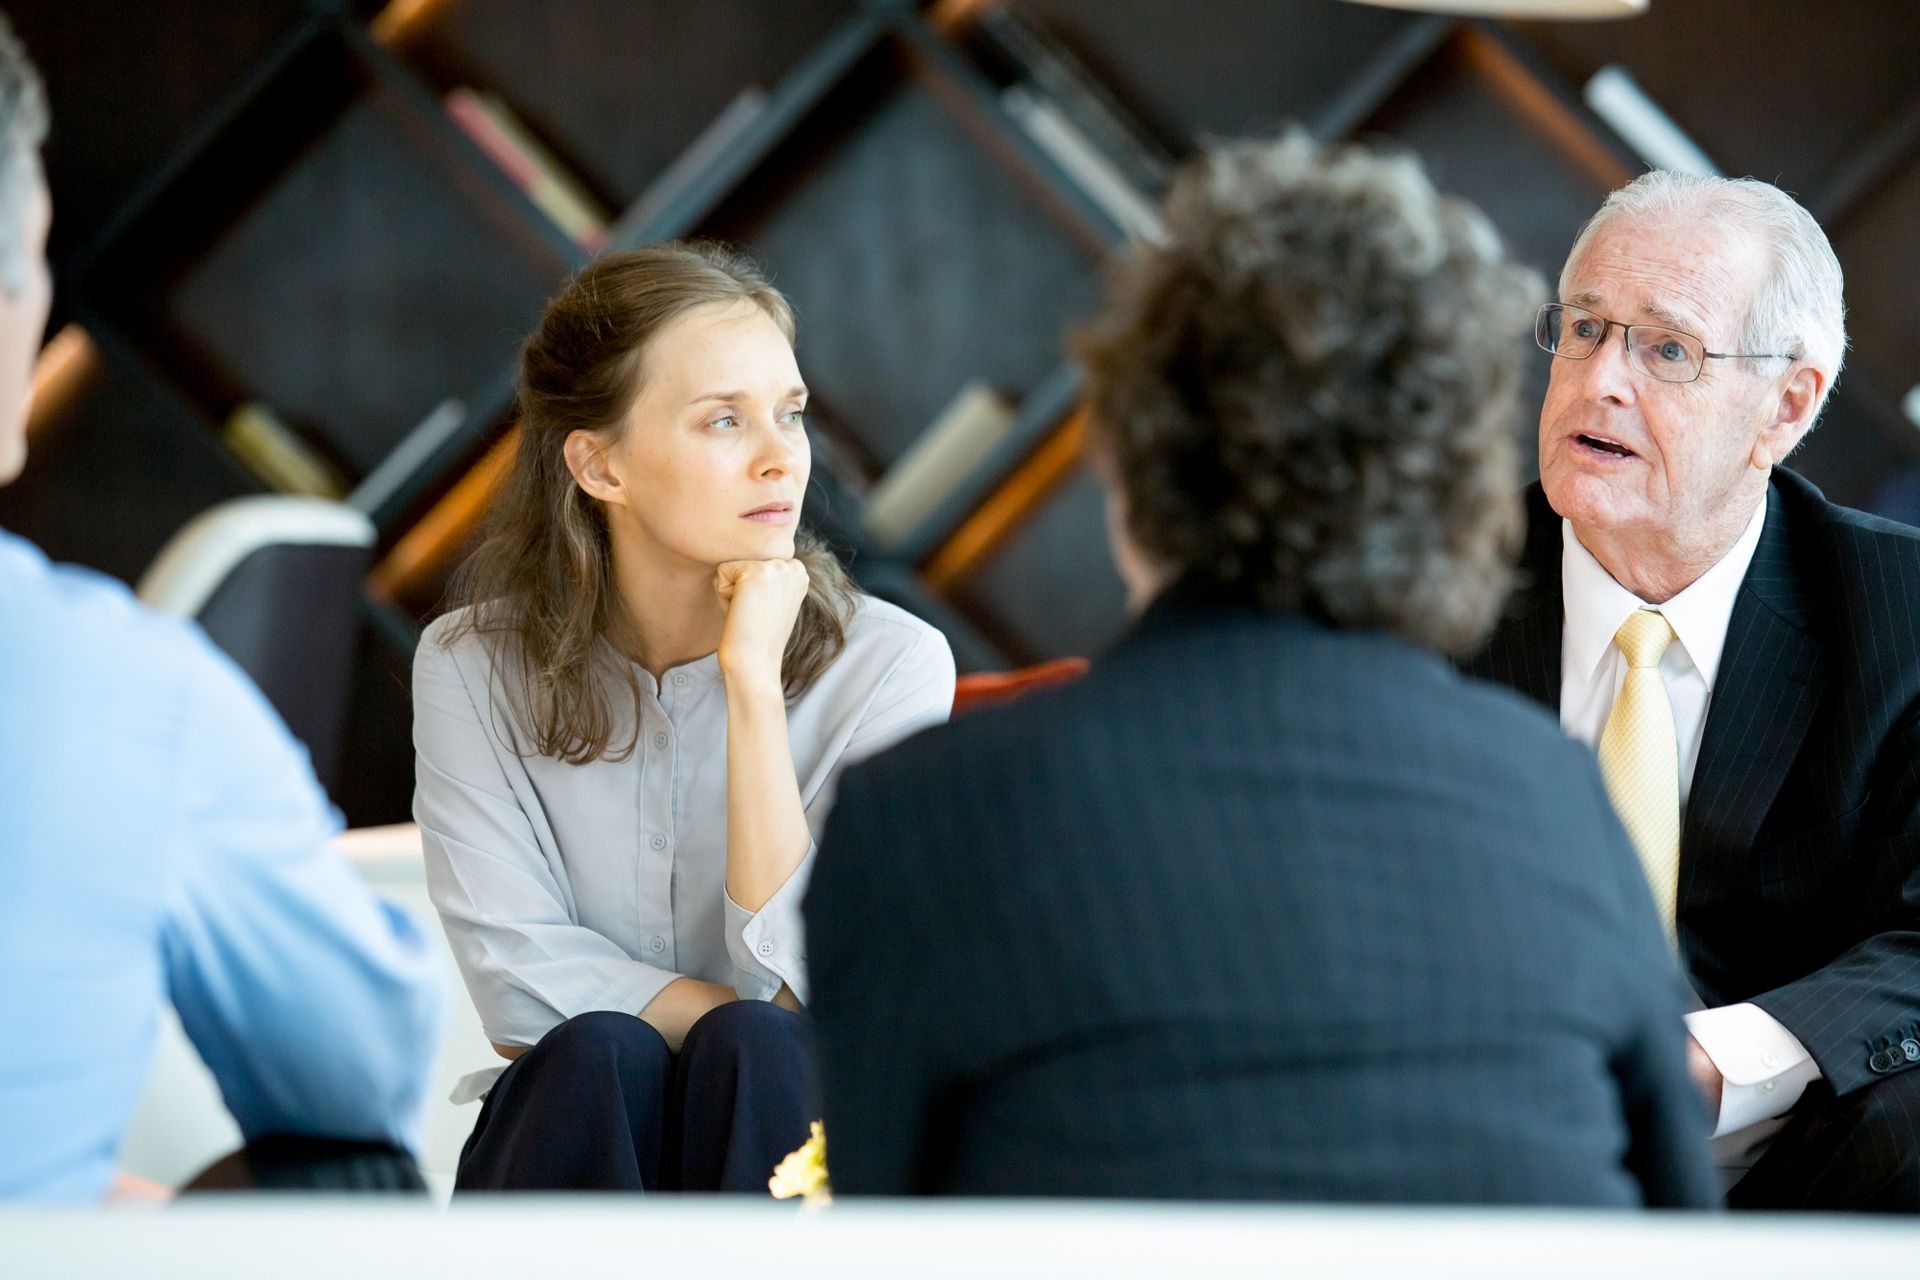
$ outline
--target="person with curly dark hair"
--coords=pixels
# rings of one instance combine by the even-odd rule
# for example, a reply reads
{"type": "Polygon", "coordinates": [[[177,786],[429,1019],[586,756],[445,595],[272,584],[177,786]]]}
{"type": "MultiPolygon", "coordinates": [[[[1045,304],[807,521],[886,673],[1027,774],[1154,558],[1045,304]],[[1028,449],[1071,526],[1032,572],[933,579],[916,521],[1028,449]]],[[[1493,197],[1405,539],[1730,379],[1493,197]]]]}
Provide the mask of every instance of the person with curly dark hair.
{"type": "Polygon", "coordinates": [[[1301,613],[1342,629],[1380,628],[1451,653],[1478,643],[1504,599],[1519,525],[1512,426],[1517,368],[1513,345],[1539,287],[1530,272],[1505,260],[1491,227],[1469,206],[1435,197],[1416,161],[1345,151],[1322,157],[1303,136],[1276,146],[1241,144],[1194,171],[1174,195],[1167,214],[1181,233],[1165,251],[1139,253],[1121,277],[1108,311],[1081,336],[1100,462],[1113,479],[1136,603],[1180,572],[1267,611],[1301,613]]]}
{"type": "Polygon", "coordinates": [[[1128,254],[1104,313],[1082,334],[1095,462],[1109,483],[1112,543],[1139,620],[1130,635],[1083,680],[926,733],[845,775],[806,905],[829,1163],[836,1193],[1009,1194],[1704,1207],[1717,1201],[1702,1109],[1686,1075],[1674,965],[1634,857],[1589,754],[1516,696],[1455,674],[1446,656],[1472,648],[1492,625],[1506,589],[1519,516],[1513,427],[1517,362],[1541,283],[1509,259],[1481,214],[1435,192],[1415,160],[1318,145],[1301,135],[1218,148],[1183,171],[1166,206],[1166,239],[1128,254]]]}

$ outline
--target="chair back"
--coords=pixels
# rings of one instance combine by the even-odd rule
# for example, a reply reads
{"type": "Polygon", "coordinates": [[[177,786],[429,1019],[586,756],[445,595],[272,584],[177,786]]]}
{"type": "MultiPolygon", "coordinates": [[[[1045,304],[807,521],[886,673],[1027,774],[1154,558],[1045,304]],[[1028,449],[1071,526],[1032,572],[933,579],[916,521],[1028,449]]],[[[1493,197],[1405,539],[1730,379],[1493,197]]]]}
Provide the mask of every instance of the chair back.
{"type": "Polygon", "coordinates": [[[162,612],[197,621],[211,640],[249,675],[311,755],[314,771],[324,786],[333,782],[349,706],[354,653],[361,624],[362,583],[370,562],[376,530],[364,513],[336,502],[294,496],[255,496],[222,503],[196,517],[169,541],[136,587],[141,601],[162,612]]]}
{"type": "Polygon", "coordinates": [[[957,678],[952,713],[956,717],[978,707],[1010,701],[1032,690],[1071,681],[1085,675],[1090,665],[1086,658],[1067,657],[1007,672],[971,673],[957,678]]]}

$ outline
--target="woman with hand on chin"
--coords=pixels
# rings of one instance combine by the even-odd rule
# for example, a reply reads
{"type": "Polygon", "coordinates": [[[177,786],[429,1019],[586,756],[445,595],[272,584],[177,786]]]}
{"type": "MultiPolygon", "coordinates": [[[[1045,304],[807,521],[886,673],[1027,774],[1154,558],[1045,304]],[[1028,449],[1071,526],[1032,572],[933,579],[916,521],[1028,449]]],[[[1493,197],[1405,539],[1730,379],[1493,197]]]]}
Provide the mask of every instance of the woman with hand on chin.
{"type": "Polygon", "coordinates": [[[488,1036],[511,1066],[463,1080],[461,1096],[487,1098],[458,1172],[457,1189],[741,1190],[763,1192],[775,1162],[806,1139],[814,1092],[800,1014],[808,993],[799,906],[837,773],[949,713],[954,661],[940,633],[897,608],[855,592],[829,552],[797,529],[811,463],[789,306],[744,259],[708,245],[663,245],[599,259],[552,302],[521,357],[519,446],[487,535],[455,586],[458,608],[429,627],[415,659],[416,816],[421,826],[430,889],[488,1036]]]}

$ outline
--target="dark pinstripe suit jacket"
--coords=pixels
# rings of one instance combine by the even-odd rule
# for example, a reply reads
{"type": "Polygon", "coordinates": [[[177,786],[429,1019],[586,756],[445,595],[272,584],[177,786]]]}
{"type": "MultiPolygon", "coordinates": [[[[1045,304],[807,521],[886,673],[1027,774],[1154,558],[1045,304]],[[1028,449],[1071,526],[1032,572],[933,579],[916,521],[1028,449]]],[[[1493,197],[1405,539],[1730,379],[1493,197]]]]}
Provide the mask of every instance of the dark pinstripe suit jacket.
{"type": "Polygon", "coordinates": [[[1718,1198],[1704,1150],[1705,1118],[1682,1065],[1679,986],[1641,877],[1588,754],[1521,698],[1456,675],[1441,659],[1395,639],[1236,610],[1177,586],[1087,679],[931,730],[844,776],[805,906],[832,1175],[837,1192],[1104,1195],[1307,1200],[1705,1204],[1718,1198]]]}
{"type": "MultiPolygon", "coordinates": [[[[1736,601],[1704,731],[1683,829],[1678,921],[1682,948],[1696,988],[1709,1006],[1752,1000],[1805,1042],[1834,1091],[1843,1094],[1920,1061],[1920,531],[1831,504],[1807,481],[1780,468],[1758,549],[1736,601]]],[[[1561,524],[1537,484],[1529,493],[1528,579],[1488,646],[1467,669],[1513,687],[1557,711],[1561,680],[1561,524]]]]}

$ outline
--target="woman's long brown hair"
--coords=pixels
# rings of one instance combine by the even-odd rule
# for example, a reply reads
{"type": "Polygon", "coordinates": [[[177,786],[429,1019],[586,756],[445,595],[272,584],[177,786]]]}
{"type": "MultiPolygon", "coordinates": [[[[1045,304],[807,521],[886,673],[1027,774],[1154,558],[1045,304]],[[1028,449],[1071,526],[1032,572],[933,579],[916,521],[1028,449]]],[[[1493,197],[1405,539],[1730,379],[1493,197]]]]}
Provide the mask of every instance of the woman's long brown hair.
{"type": "MultiPolygon", "coordinates": [[[[489,639],[496,671],[535,752],[575,764],[628,758],[637,740],[639,683],[614,640],[629,623],[614,579],[608,526],[602,505],[578,487],[564,459],[565,440],[578,429],[617,439],[639,388],[642,355],[647,342],[671,321],[697,306],[751,301],[763,308],[792,342],[795,328],[789,304],[745,258],[713,244],[671,243],[608,255],[584,269],[546,309],[539,327],[522,349],[518,394],[520,416],[517,452],[494,503],[485,538],[454,578],[449,602],[469,609],[443,639],[447,644],[469,631],[489,639]],[[605,677],[609,668],[622,679],[636,707],[625,743],[614,744],[622,710],[605,677]]],[[[810,533],[796,536],[796,556],[807,568],[811,583],[783,656],[783,680],[789,699],[807,690],[841,653],[854,590],[833,554],[810,533]]]]}

